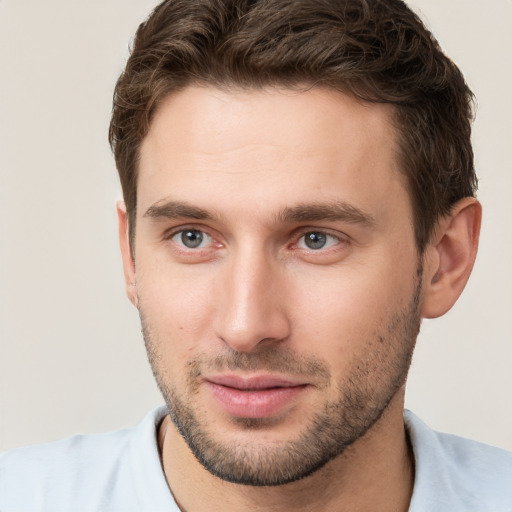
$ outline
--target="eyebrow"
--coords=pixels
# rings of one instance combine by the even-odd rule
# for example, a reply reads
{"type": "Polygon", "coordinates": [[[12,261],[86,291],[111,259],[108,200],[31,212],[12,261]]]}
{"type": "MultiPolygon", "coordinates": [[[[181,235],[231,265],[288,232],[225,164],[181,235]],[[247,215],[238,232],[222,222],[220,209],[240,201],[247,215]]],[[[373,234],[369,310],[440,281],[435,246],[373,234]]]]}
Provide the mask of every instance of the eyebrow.
{"type": "Polygon", "coordinates": [[[198,220],[211,220],[214,216],[206,210],[189,204],[185,202],[171,200],[161,204],[156,203],[149,207],[144,214],[143,217],[151,218],[157,220],[170,220],[180,218],[188,218],[198,220]]]}
{"type": "MultiPolygon", "coordinates": [[[[373,216],[366,212],[352,205],[342,201],[336,201],[325,203],[310,203],[300,204],[293,207],[287,207],[281,210],[275,217],[276,222],[283,223],[290,223],[324,221],[341,221],[353,224],[359,224],[368,227],[374,226],[376,222],[373,216]]],[[[217,214],[181,201],[170,200],[162,203],[158,202],[148,208],[142,217],[158,220],[164,220],[181,219],[185,218],[197,220],[212,220],[220,218],[217,214]]]]}
{"type": "Polygon", "coordinates": [[[293,222],[336,221],[341,221],[353,224],[359,224],[370,228],[376,224],[375,218],[370,214],[348,203],[341,201],[325,203],[300,204],[293,207],[283,209],[277,216],[277,221],[290,223],[293,222]]]}

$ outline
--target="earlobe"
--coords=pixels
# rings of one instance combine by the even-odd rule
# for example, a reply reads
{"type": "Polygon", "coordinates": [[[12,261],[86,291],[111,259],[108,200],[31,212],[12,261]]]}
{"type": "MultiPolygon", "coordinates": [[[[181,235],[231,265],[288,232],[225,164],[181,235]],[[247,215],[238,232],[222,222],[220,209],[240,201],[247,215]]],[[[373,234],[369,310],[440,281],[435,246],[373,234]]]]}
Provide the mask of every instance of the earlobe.
{"type": "Polygon", "coordinates": [[[430,243],[425,252],[424,266],[422,317],[427,318],[436,318],[446,313],[455,303],[462,292],[469,278],[476,258],[481,222],[481,204],[474,198],[464,198],[456,204],[451,214],[441,220],[430,243]]]}
{"type": "Polygon", "coordinates": [[[125,280],[126,292],[129,299],[135,307],[138,307],[138,298],[136,284],[135,265],[130,244],[128,224],[128,218],[124,201],[118,201],[116,205],[118,220],[118,229],[121,252],[125,280]]]}

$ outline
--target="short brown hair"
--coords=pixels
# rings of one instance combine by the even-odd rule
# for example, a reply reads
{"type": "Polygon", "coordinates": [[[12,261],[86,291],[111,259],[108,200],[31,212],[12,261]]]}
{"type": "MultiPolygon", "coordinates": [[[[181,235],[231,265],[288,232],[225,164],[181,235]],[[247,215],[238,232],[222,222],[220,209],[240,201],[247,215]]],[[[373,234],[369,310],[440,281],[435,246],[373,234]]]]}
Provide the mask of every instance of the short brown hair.
{"type": "Polygon", "coordinates": [[[400,0],[167,0],[158,5],[146,21],[139,26],[126,68],[116,84],[109,138],[115,157],[128,213],[131,241],[133,241],[137,200],[137,179],[140,148],[158,105],[170,93],[193,83],[208,84],[213,86],[259,88],[272,85],[290,87],[319,84],[350,93],[365,101],[394,104],[394,120],[397,131],[400,169],[407,176],[414,215],[415,236],[419,252],[423,251],[439,217],[449,213],[454,203],[464,197],[475,195],[477,184],[470,141],[473,97],[460,71],[441,50],[437,42],[418,17],[400,0]]]}

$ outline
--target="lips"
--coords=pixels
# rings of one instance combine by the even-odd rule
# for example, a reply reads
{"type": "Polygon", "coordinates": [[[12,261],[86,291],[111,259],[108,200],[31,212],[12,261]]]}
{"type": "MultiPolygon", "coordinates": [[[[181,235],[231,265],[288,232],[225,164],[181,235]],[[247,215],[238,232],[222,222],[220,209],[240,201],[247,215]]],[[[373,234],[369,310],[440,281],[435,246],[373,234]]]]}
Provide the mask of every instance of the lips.
{"type": "Polygon", "coordinates": [[[295,403],[299,396],[306,391],[308,384],[276,376],[266,375],[253,376],[246,378],[234,375],[221,375],[206,378],[205,383],[216,403],[226,412],[231,415],[242,418],[264,418],[274,416],[295,403]]]}

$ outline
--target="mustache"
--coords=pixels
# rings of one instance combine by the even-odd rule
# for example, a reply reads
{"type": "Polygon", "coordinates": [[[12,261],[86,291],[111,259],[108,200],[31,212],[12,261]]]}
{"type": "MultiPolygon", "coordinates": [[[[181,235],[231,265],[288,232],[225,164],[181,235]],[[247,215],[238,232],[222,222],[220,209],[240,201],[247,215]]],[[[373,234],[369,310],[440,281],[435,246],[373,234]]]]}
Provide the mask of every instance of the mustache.
{"type": "MultiPolygon", "coordinates": [[[[312,354],[302,354],[278,344],[274,345],[267,345],[263,344],[251,352],[239,352],[226,345],[224,351],[211,356],[204,354],[199,354],[187,361],[188,382],[194,389],[202,375],[209,373],[230,371],[279,373],[283,375],[298,376],[314,381],[317,387],[327,387],[331,381],[331,376],[328,365],[321,359],[312,354]]],[[[149,324],[146,320],[141,307],[139,313],[141,321],[142,333],[150,361],[154,361],[159,358],[155,350],[154,341],[149,324]]]]}
{"type": "Polygon", "coordinates": [[[228,348],[224,353],[218,354],[213,357],[199,356],[189,361],[189,374],[194,379],[198,378],[205,373],[231,371],[259,371],[313,378],[317,382],[326,385],[330,382],[330,373],[326,364],[321,360],[312,355],[300,355],[288,349],[273,346],[260,349],[256,352],[246,353],[238,352],[228,348]]]}

